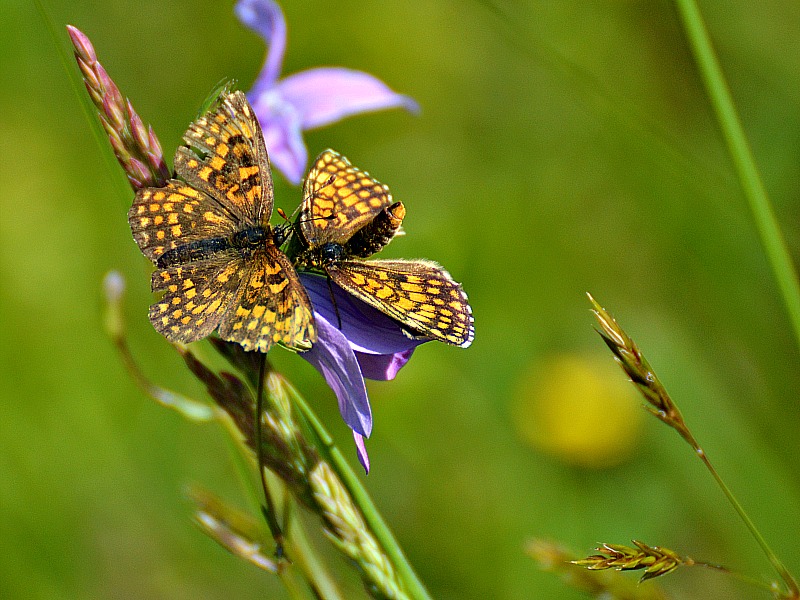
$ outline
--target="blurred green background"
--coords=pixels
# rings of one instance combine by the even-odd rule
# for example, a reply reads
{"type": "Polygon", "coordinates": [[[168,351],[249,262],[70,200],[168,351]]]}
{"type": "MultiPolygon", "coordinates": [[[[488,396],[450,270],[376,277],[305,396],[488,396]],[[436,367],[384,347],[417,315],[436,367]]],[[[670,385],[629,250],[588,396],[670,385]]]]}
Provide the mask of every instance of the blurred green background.
{"type": "MultiPolygon", "coordinates": [[[[556,539],[578,554],[588,554],[598,541],[626,543],[632,538],[773,579],[769,565],[696,458],[678,436],[640,410],[596,333],[584,293],[590,290],[638,341],[719,470],[789,568],[800,574],[796,535],[800,523],[799,350],[671,2],[397,2],[283,2],[290,36],[284,73],[321,65],[339,65],[371,72],[421,104],[420,116],[394,111],[361,116],[306,135],[311,155],[331,146],[390,186],[407,207],[406,232],[382,255],[436,259],[464,284],[474,309],[477,339],[468,351],[426,343],[394,382],[369,384],[375,419],[367,487],[435,598],[583,598],[537,565],[522,550],[528,538],[556,539]]],[[[132,240],[125,217],[132,195],[104,140],[98,145],[69,72],[76,73],[63,26],[72,23],[90,35],[102,63],[145,120],[153,124],[169,157],[211,87],[226,76],[249,88],[264,59],[263,41],[236,20],[230,2],[44,2],[57,34],[57,47],[34,3],[6,0],[0,43],[0,378],[0,597],[11,598],[286,598],[278,580],[232,557],[193,527],[181,490],[196,481],[240,505],[244,503],[224,433],[218,425],[192,425],[143,396],[126,373],[102,328],[101,278],[110,268],[120,269],[129,281],[126,311],[131,347],[148,375],[164,385],[204,399],[203,390],[147,320],[149,267],[132,240]]],[[[800,5],[791,1],[700,3],[773,204],[795,259],[800,252],[800,52],[800,5]]],[[[280,348],[270,355],[319,412],[355,464],[351,438],[320,375],[280,348]]],[[[687,570],[661,580],[672,598],[754,598],[768,595],[713,573],[687,570]]],[[[292,212],[301,194],[276,175],[276,205],[292,212]]]]}

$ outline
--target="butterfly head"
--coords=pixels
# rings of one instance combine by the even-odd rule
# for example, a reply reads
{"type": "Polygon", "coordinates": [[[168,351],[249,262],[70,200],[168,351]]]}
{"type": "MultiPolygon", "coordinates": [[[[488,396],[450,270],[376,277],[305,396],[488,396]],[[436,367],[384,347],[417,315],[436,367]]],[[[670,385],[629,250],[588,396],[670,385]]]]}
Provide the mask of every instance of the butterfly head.
{"type": "Polygon", "coordinates": [[[293,231],[293,224],[289,222],[272,227],[273,229],[273,239],[276,246],[280,247],[288,240],[291,235],[293,231]]]}
{"type": "Polygon", "coordinates": [[[329,264],[337,262],[343,259],[344,255],[344,250],[341,244],[334,242],[329,242],[322,245],[319,249],[319,255],[323,264],[329,264]]]}

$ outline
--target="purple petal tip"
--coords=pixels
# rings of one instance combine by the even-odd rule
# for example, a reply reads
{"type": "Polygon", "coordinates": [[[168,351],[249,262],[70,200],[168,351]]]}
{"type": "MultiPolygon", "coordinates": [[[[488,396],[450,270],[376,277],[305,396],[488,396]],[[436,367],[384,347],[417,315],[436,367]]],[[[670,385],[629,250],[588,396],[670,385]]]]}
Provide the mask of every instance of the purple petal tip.
{"type": "Polygon", "coordinates": [[[412,98],[408,96],[403,95],[401,98],[401,106],[410,112],[415,115],[419,115],[421,112],[421,107],[417,101],[412,98]]]}
{"type": "Polygon", "coordinates": [[[357,454],[359,461],[364,469],[366,474],[369,474],[370,468],[370,462],[368,454],[366,449],[364,437],[353,431],[353,434],[357,450],[357,454]]]}

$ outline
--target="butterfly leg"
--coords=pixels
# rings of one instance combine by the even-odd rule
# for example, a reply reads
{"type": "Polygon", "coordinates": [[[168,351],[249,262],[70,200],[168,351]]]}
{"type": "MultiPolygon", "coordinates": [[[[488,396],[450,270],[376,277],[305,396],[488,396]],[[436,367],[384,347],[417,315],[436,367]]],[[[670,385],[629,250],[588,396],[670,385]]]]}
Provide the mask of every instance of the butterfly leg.
{"type": "Polygon", "coordinates": [[[327,284],[331,298],[332,303],[337,319],[338,325],[337,329],[341,330],[342,326],[341,318],[336,301],[332,285],[332,280],[330,276],[326,275],[327,284]]]}

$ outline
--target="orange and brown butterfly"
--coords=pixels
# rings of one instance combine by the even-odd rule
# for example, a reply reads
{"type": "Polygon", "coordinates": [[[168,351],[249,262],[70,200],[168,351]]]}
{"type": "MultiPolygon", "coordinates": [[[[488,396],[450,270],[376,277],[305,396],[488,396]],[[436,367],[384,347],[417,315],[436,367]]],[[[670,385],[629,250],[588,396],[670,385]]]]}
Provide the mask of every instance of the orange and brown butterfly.
{"type": "Polygon", "coordinates": [[[216,330],[221,338],[241,344],[244,349],[266,352],[275,342],[297,351],[307,349],[317,340],[311,303],[291,263],[279,248],[284,239],[283,230],[273,230],[269,222],[273,207],[273,189],[268,157],[260,125],[244,94],[236,91],[225,94],[203,115],[192,123],[184,135],[185,146],[177,148],[174,164],[178,179],[170,179],[164,187],[139,189],[128,216],[133,236],[141,251],[157,266],[151,281],[153,292],[163,292],[163,297],[150,306],[149,316],[154,328],[171,341],[185,343],[201,339],[216,330]]]}
{"type": "Polygon", "coordinates": [[[326,150],[317,157],[304,183],[303,203],[294,227],[299,233],[290,252],[298,268],[322,272],[344,290],[396,320],[413,335],[435,339],[455,346],[468,347],[474,339],[474,329],[472,311],[462,287],[439,264],[424,260],[360,260],[375,253],[388,243],[399,229],[405,214],[404,204],[394,202],[388,188],[363,171],[355,167],[343,156],[332,150],[326,150]]]}

